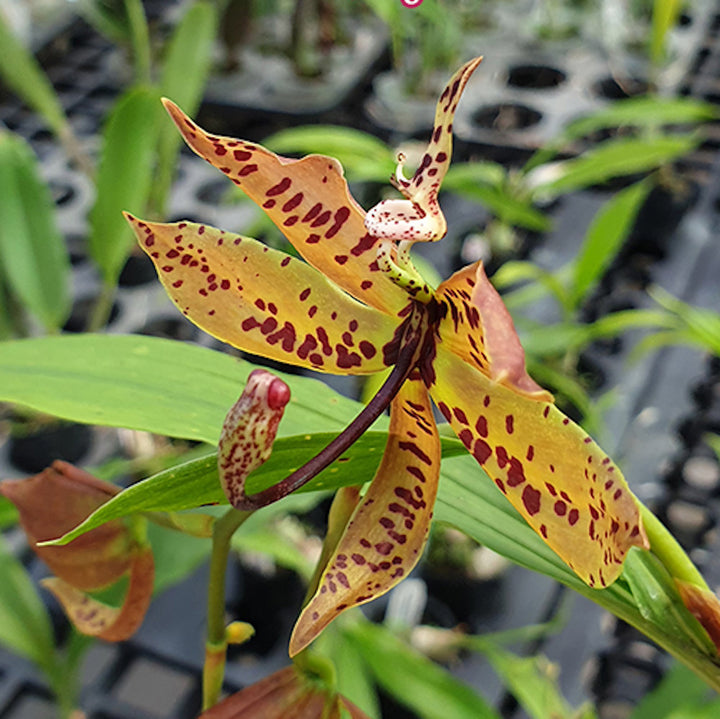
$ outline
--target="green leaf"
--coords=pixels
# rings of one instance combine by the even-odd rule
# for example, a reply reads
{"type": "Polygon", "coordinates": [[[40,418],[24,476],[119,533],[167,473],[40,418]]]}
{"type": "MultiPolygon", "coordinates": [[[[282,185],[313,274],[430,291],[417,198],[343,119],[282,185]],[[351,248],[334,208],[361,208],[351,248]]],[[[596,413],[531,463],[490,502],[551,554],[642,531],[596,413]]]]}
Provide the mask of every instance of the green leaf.
{"type": "Polygon", "coordinates": [[[134,242],[132,230],[122,215],[123,210],[143,216],[153,177],[156,144],[162,108],[157,90],[144,87],[138,87],[128,91],[119,98],[110,114],[103,132],[102,151],[97,179],[97,197],[90,214],[89,251],[100,268],[106,285],[114,285],[134,242]]]}
{"type": "Polygon", "coordinates": [[[708,121],[718,117],[718,109],[712,104],[691,98],[667,98],[648,96],[617,101],[591,115],[575,121],[568,125],[562,133],[563,139],[575,139],[603,129],[627,126],[646,128],[655,128],[667,125],[687,124],[708,121]]]}
{"type": "MultiPolygon", "coordinates": [[[[495,642],[475,638],[473,646],[484,654],[509,691],[532,719],[573,719],[577,713],[569,706],[560,692],[557,683],[558,668],[541,655],[530,657],[520,657],[502,648],[495,642]]],[[[585,714],[589,719],[594,714],[585,714]]]]}
{"type": "MultiPolygon", "coordinates": [[[[628,719],[666,719],[678,711],[682,712],[685,708],[698,703],[708,695],[708,686],[689,669],[681,665],[675,665],[655,688],[641,700],[628,719]]],[[[678,719],[683,715],[679,714],[678,719]]]]}
{"type": "Polygon", "coordinates": [[[412,649],[398,637],[382,626],[365,621],[360,621],[344,628],[343,632],[357,649],[371,669],[377,683],[395,698],[423,719],[500,719],[484,699],[474,692],[471,688],[454,677],[446,670],[412,649]]]}
{"type": "Polygon", "coordinates": [[[464,188],[469,189],[474,185],[481,184],[489,186],[499,187],[508,181],[508,172],[501,164],[488,161],[472,161],[474,162],[456,163],[452,164],[448,170],[443,185],[445,189],[458,190],[464,188]]]}
{"type": "Polygon", "coordinates": [[[127,15],[124,4],[108,5],[102,0],[76,0],[77,9],[82,18],[98,32],[103,35],[115,45],[130,44],[130,33],[127,15]]]}
{"type": "Polygon", "coordinates": [[[660,64],[664,58],[668,33],[676,23],[685,3],[681,0],[654,0],[653,7],[649,52],[651,61],[656,65],[660,64]]]}
{"type": "Polygon", "coordinates": [[[0,583],[0,643],[13,651],[45,668],[52,665],[55,654],[52,628],[46,609],[37,594],[34,586],[24,567],[8,550],[2,538],[0,538],[0,575],[3,579],[0,583]]]}
{"type": "Polygon", "coordinates": [[[578,157],[539,167],[528,174],[527,180],[535,195],[550,198],[601,183],[613,178],[633,174],[647,172],[688,153],[698,145],[700,138],[695,135],[662,135],[653,138],[643,139],[628,139],[624,138],[606,141],[578,157]]]}
{"type": "Polygon", "coordinates": [[[529,285],[520,289],[509,292],[505,298],[507,306],[511,309],[535,302],[546,291],[554,297],[560,309],[565,310],[569,308],[569,300],[563,279],[564,272],[551,272],[529,261],[517,261],[511,260],[504,263],[493,276],[493,283],[499,290],[527,280],[533,281],[537,286],[529,285]]]}
{"type": "Polygon", "coordinates": [[[123,0],[124,6],[128,21],[129,33],[132,49],[132,56],[134,67],[136,84],[149,84],[151,80],[151,58],[150,37],[148,23],[142,0],[123,0]]]}
{"type": "Polygon", "coordinates": [[[389,177],[394,174],[396,163],[394,152],[388,146],[372,135],[355,129],[330,125],[313,125],[293,128],[281,131],[269,137],[263,142],[264,146],[278,153],[309,154],[324,154],[338,159],[345,170],[350,181],[364,181],[387,182],[389,177]]]}
{"type": "Polygon", "coordinates": [[[64,135],[68,123],[59,99],[43,70],[32,55],[15,36],[6,22],[2,13],[0,13],[0,63],[0,75],[8,86],[31,107],[41,115],[56,134],[64,135]]]}
{"type": "Polygon", "coordinates": [[[638,213],[651,188],[651,184],[646,181],[635,184],[614,195],[598,212],[593,219],[579,253],[573,264],[574,268],[571,300],[574,307],[578,307],[594,288],[607,269],[629,235],[638,213]]]}
{"type": "MultiPolygon", "coordinates": [[[[141,512],[169,512],[195,508],[203,505],[228,503],[220,485],[217,470],[217,458],[214,452],[202,458],[189,461],[164,471],[131,486],[104,504],[77,527],[63,536],[61,544],[65,544],[74,538],[108,521],[141,512]]],[[[366,433],[335,462],[301,488],[298,492],[333,490],[340,487],[364,483],[372,478],[383,454],[387,438],[387,433],[370,431],[366,433]]],[[[306,434],[280,438],[275,441],[270,459],[247,477],[246,490],[250,495],[261,491],[280,481],[312,458],[337,435],[333,433],[306,434]]],[[[456,456],[465,452],[463,445],[455,439],[443,438],[441,443],[445,457],[456,456]]]]}
{"type": "Polygon", "coordinates": [[[679,708],[668,715],[667,719],[717,719],[720,712],[720,700],[715,701],[701,706],[685,707],[679,708]]]}
{"type": "Polygon", "coordinates": [[[70,262],[63,238],[56,225],[54,204],[49,190],[39,173],[36,159],[28,144],[17,135],[0,131],[0,243],[0,263],[6,284],[32,314],[36,316],[48,330],[58,329],[66,320],[71,308],[70,285],[70,262]]]}
{"type": "Polygon", "coordinates": [[[19,515],[17,510],[13,504],[9,500],[4,497],[0,497],[0,530],[13,526],[18,522],[19,515]]]}
{"type": "Polygon", "coordinates": [[[444,191],[452,191],[469,200],[484,206],[504,222],[536,231],[548,231],[552,225],[551,220],[543,213],[534,207],[529,199],[523,199],[511,193],[507,188],[503,177],[498,176],[498,167],[493,163],[469,163],[451,166],[443,184],[444,191]]]}
{"type": "Polygon", "coordinates": [[[355,645],[346,639],[339,621],[330,625],[317,639],[315,645],[320,655],[328,657],[335,667],[337,678],[337,691],[355,704],[372,719],[382,719],[382,715],[377,694],[370,669],[355,645]]]}
{"type": "Polygon", "coordinates": [[[675,314],[683,322],[679,326],[684,332],[689,343],[695,343],[716,355],[720,355],[720,312],[692,306],[679,300],[658,286],[652,286],[649,291],[650,296],[665,309],[675,314]]]}
{"type": "MultiPolygon", "coordinates": [[[[219,352],[180,342],[136,335],[85,334],[22,340],[0,343],[0,401],[15,402],[39,411],[82,423],[123,427],[216,444],[226,414],[241,393],[253,365],[219,352]]],[[[351,420],[359,410],[359,404],[342,397],[319,381],[276,372],[291,387],[292,397],[279,428],[280,435],[310,432],[334,431],[351,420]]]]}
{"type": "MultiPolygon", "coordinates": [[[[199,107],[211,67],[213,45],[218,25],[218,11],[215,3],[200,0],[189,7],[180,20],[168,44],[164,61],[160,83],[161,94],[171,99],[192,117],[199,107]]],[[[177,157],[182,140],[170,118],[163,114],[158,145],[158,170],[153,189],[153,206],[160,214],[164,214],[167,195],[171,186],[177,157]]]]}

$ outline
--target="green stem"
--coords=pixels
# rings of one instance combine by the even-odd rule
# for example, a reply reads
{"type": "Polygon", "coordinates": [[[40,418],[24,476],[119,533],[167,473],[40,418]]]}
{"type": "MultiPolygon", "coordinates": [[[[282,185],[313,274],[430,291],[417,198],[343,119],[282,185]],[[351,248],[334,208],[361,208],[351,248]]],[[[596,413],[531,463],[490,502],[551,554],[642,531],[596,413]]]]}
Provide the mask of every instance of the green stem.
{"type": "Polygon", "coordinates": [[[111,313],[116,290],[116,285],[105,281],[102,286],[99,294],[88,319],[86,330],[88,332],[98,332],[108,323],[111,313]]]}
{"type": "Polygon", "coordinates": [[[668,530],[650,510],[638,501],[642,519],[653,553],[662,563],[672,577],[689,583],[711,592],[705,580],[677,541],[668,530]]]}
{"type": "Polygon", "coordinates": [[[125,7],[129,22],[134,60],[136,80],[136,84],[151,84],[151,66],[149,32],[142,0],[125,0],[125,7]]]}
{"type": "Polygon", "coordinates": [[[231,509],[216,521],[213,530],[208,594],[206,656],[203,672],[203,710],[209,709],[218,702],[224,676],[225,661],[227,644],[225,618],[225,580],[227,564],[233,534],[252,513],[231,509]]]}

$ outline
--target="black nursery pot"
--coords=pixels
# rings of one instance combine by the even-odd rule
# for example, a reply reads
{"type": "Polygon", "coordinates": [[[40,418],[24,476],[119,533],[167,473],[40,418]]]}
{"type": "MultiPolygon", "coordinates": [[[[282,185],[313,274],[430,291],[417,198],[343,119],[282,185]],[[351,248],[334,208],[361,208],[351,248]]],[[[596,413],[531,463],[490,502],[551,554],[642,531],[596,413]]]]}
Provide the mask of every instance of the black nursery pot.
{"type": "Polygon", "coordinates": [[[51,465],[54,460],[59,459],[72,463],[79,462],[89,451],[92,445],[93,436],[91,427],[82,424],[62,422],[44,426],[21,436],[11,437],[8,443],[8,459],[17,469],[29,473],[37,473],[51,465]]]}

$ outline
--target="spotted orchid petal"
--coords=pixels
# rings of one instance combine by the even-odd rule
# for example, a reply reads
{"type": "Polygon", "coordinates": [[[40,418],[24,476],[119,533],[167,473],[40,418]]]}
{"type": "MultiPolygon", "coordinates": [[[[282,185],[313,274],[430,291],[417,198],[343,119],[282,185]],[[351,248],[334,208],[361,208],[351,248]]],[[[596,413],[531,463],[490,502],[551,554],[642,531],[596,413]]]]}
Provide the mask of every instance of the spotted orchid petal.
{"type": "Polygon", "coordinates": [[[427,391],[416,372],[416,377],[407,380],[392,403],[388,442],[379,469],[364,497],[359,503],[327,564],[316,593],[306,606],[297,622],[290,641],[290,655],[294,656],[308,645],[341,612],[369,601],[386,592],[401,581],[415,565],[420,557],[428,535],[437,488],[440,464],[440,443],[427,391]]]}
{"type": "Polygon", "coordinates": [[[169,100],[164,100],[165,107],[191,149],[225,174],[262,208],[304,258],[331,280],[354,297],[370,306],[393,315],[408,303],[405,293],[380,272],[376,262],[377,240],[367,233],[363,224],[364,212],[350,195],[341,165],[336,159],[318,155],[311,155],[298,160],[281,157],[259,145],[228,137],[220,137],[206,133],[169,100]]]}
{"type": "Polygon", "coordinates": [[[154,563],[150,548],[138,552],[131,565],[129,586],[123,604],[120,608],[113,607],[95,599],[58,577],[43,579],[42,584],[53,593],[78,631],[84,634],[112,642],[124,641],[136,632],[144,618],[152,597],[154,577],[154,563]]]}
{"type": "Polygon", "coordinates": [[[452,152],[452,126],[455,112],[462,93],[469,79],[482,60],[480,56],[463,65],[448,82],[438,101],[431,140],[413,177],[407,180],[401,171],[405,157],[401,156],[393,183],[406,199],[392,199],[381,202],[368,212],[365,221],[365,226],[369,233],[376,238],[403,241],[437,241],[445,235],[447,228],[446,221],[438,203],[438,191],[450,164],[452,152]]]}
{"type": "Polygon", "coordinates": [[[306,263],[256,241],[207,226],[186,222],[166,224],[145,222],[126,214],[143,248],[155,263],[159,277],[167,292],[183,314],[208,333],[242,350],[287,363],[332,373],[353,374],[372,373],[386,368],[393,360],[383,350],[394,338],[398,321],[352,299],[306,263]]]}
{"type": "Polygon", "coordinates": [[[535,400],[489,378],[440,345],[434,364],[435,376],[428,381],[431,395],[459,438],[507,498],[545,542],[591,587],[606,587],[620,575],[624,558],[632,546],[649,548],[637,505],[619,469],[583,430],[566,417],[551,402],[535,400]]]}
{"type": "Polygon", "coordinates": [[[270,457],[278,426],[290,397],[290,390],[286,383],[266,370],[257,369],[250,373],[243,393],[227,415],[222,429],[218,450],[218,470],[220,481],[226,496],[234,507],[240,508],[245,496],[245,478],[255,469],[263,464],[270,457]]]}
{"type": "Polygon", "coordinates": [[[525,355],[510,314],[497,291],[486,276],[482,262],[478,262],[461,270],[437,287],[436,296],[443,307],[443,318],[439,324],[438,333],[443,346],[447,348],[496,382],[538,401],[553,401],[552,395],[534,382],[527,372],[525,364],[525,355]]]}

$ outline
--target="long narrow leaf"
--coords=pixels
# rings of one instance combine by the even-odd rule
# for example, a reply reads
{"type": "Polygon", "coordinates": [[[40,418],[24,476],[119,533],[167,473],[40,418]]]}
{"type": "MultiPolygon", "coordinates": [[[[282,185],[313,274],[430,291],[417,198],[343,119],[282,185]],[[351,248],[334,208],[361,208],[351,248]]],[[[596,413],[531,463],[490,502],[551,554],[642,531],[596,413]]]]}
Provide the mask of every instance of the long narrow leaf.
{"type": "Polygon", "coordinates": [[[70,263],[68,253],[55,221],[55,208],[48,188],[41,178],[34,153],[23,139],[8,132],[0,132],[0,262],[5,284],[31,313],[36,316],[48,330],[58,329],[65,321],[70,311],[70,263]]]}
{"type": "Polygon", "coordinates": [[[482,163],[461,164],[451,167],[447,174],[444,184],[444,190],[454,192],[471,201],[480,203],[504,222],[537,231],[547,231],[551,226],[551,221],[544,213],[534,207],[529,199],[522,199],[505,189],[504,175],[498,174],[503,168],[493,163],[482,163]]]}
{"type": "Polygon", "coordinates": [[[568,140],[578,138],[600,130],[621,127],[657,128],[666,125],[693,124],[711,120],[718,117],[718,109],[712,104],[691,98],[665,98],[649,96],[617,101],[593,114],[575,121],[568,125],[563,132],[562,137],[568,140]]]}
{"type": "Polygon", "coordinates": [[[97,197],[90,215],[90,229],[89,248],[92,256],[100,268],[106,284],[114,285],[133,242],[133,233],[122,215],[123,210],[143,215],[151,186],[160,113],[162,109],[158,91],[140,86],[125,93],[117,102],[107,122],[103,135],[103,148],[97,180],[97,197]]]}
{"type": "MultiPolygon", "coordinates": [[[[59,417],[89,424],[125,427],[176,437],[216,444],[226,414],[241,393],[253,365],[219,352],[179,342],[137,335],[103,335],[86,334],[12,341],[0,344],[0,401],[14,402],[59,417]]],[[[359,410],[359,404],[342,397],[318,381],[276,372],[291,386],[292,398],[279,429],[280,436],[310,432],[336,431],[352,419],[359,410]]]]}
{"type": "Polygon", "coordinates": [[[46,668],[52,663],[55,651],[51,624],[46,609],[40,600],[27,572],[20,562],[10,554],[4,542],[0,539],[0,575],[3,579],[0,583],[0,644],[46,668]]]}
{"type": "Polygon", "coordinates": [[[413,650],[400,639],[382,626],[363,621],[345,629],[346,636],[358,650],[371,669],[377,682],[398,700],[410,708],[422,719],[499,719],[497,715],[484,699],[441,667],[413,650]]]}
{"type": "Polygon", "coordinates": [[[0,11],[0,75],[8,86],[32,108],[41,114],[52,130],[59,135],[63,134],[67,125],[67,119],[58,97],[44,72],[33,56],[13,34],[0,11]]]}
{"type": "Polygon", "coordinates": [[[676,23],[684,4],[683,0],[654,0],[653,6],[652,21],[650,39],[650,57],[653,63],[658,64],[663,60],[666,48],[668,34],[676,23]]]}
{"type": "MultiPolygon", "coordinates": [[[[577,714],[568,704],[562,695],[557,685],[556,667],[543,656],[521,657],[500,647],[497,643],[476,638],[474,648],[479,649],[486,657],[505,685],[531,719],[576,719],[577,714]]],[[[588,719],[595,714],[588,712],[584,715],[588,719]]]]}
{"type": "Polygon", "coordinates": [[[651,188],[651,183],[644,181],[629,187],[613,196],[594,217],[580,251],[574,263],[574,272],[571,299],[573,306],[578,307],[596,285],[609,266],[629,234],[641,205],[645,200],[651,188]]]}
{"type": "MultiPolygon", "coordinates": [[[[211,67],[213,42],[217,31],[218,21],[218,10],[216,4],[205,0],[196,2],[185,12],[169,42],[164,61],[160,83],[161,94],[171,99],[191,116],[195,114],[199,106],[211,67]]],[[[153,206],[160,214],[164,215],[167,194],[171,185],[177,157],[182,140],[169,117],[162,116],[158,146],[158,173],[153,190],[153,206]]]]}
{"type": "Polygon", "coordinates": [[[655,689],[644,697],[632,713],[629,719],[666,719],[677,710],[681,711],[691,705],[699,703],[708,693],[707,686],[694,674],[687,668],[681,665],[675,665],[665,676],[655,689]]]}
{"type": "Polygon", "coordinates": [[[622,139],[609,140],[579,157],[539,167],[529,173],[527,179],[536,196],[547,198],[553,197],[607,181],[612,178],[649,171],[669,162],[691,151],[701,141],[697,135],[664,135],[646,139],[622,139]]]}
{"type": "Polygon", "coordinates": [[[264,145],[275,152],[282,154],[292,153],[301,155],[312,154],[324,154],[337,158],[343,166],[350,181],[367,181],[386,182],[395,170],[396,160],[394,153],[390,148],[374,136],[355,129],[329,125],[315,125],[288,129],[278,132],[265,140],[264,145]]]}

